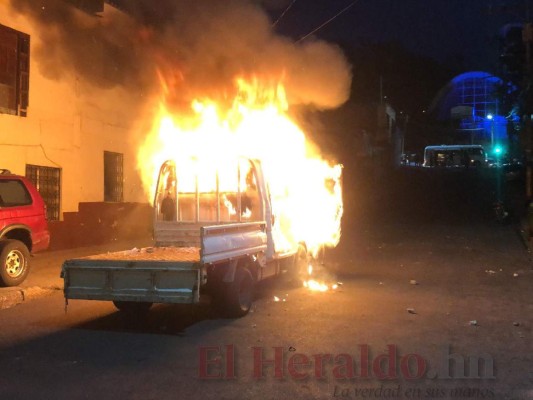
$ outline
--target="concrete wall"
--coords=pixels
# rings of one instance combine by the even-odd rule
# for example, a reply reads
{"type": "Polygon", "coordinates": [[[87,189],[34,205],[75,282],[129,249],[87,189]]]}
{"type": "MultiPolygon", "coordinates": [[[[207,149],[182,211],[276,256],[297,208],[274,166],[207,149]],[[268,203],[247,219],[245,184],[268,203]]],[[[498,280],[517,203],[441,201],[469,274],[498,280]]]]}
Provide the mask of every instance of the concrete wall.
{"type": "MultiPolygon", "coordinates": [[[[132,103],[134,96],[121,88],[107,89],[95,88],[71,72],[67,72],[58,78],[49,78],[46,73],[46,65],[40,65],[35,50],[42,41],[37,27],[28,19],[11,11],[7,0],[0,0],[0,24],[30,35],[30,79],[28,117],[0,114],[0,168],[6,168],[17,174],[25,175],[26,164],[62,168],[61,216],[64,212],[77,211],[79,202],[102,202],[104,197],[103,151],[112,151],[124,154],[124,202],[148,202],[143,192],[140,179],[136,171],[136,143],[130,137],[134,117],[130,111],[135,108],[132,103]]],[[[51,52],[55,43],[49,43],[51,52]]]]}

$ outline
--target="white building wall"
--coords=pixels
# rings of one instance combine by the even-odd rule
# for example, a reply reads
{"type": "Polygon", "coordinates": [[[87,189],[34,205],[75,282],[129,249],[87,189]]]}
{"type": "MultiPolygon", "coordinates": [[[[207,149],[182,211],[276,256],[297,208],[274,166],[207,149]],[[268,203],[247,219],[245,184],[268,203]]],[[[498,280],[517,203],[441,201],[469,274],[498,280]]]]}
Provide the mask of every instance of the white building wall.
{"type": "MultiPolygon", "coordinates": [[[[35,54],[41,40],[37,28],[26,18],[10,11],[8,0],[0,0],[0,24],[30,35],[30,79],[28,117],[0,114],[0,168],[6,168],[17,174],[25,175],[26,164],[62,168],[61,189],[61,212],[77,211],[79,202],[104,201],[103,155],[105,150],[124,154],[124,202],[146,202],[140,179],[136,171],[136,144],[130,138],[131,125],[134,121],[131,112],[134,107],[131,103],[135,97],[120,88],[105,90],[91,87],[72,74],[67,72],[57,80],[47,78],[35,54]]],[[[54,43],[49,43],[50,49],[53,50],[54,43]]]]}

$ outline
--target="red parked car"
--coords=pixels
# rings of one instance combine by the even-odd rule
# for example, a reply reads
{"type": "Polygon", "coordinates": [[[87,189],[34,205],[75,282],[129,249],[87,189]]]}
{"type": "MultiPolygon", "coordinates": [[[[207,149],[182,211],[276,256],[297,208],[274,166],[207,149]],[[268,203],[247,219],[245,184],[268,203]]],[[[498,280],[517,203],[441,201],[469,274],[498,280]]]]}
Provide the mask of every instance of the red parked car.
{"type": "Polygon", "coordinates": [[[17,286],[25,280],[30,270],[30,253],[41,251],[48,248],[50,240],[46,215],[46,205],[34,185],[25,177],[11,174],[8,170],[0,170],[0,286],[17,286]]]}

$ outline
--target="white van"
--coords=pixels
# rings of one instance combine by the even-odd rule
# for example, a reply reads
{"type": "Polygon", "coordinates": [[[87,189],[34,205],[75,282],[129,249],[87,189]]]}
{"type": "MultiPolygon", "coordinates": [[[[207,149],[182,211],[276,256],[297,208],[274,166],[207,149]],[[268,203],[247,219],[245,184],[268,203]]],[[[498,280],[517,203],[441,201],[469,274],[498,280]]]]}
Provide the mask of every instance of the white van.
{"type": "Polygon", "coordinates": [[[424,151],[424,167],[469,167],[471,166],[478,167],[486,165],[486,153],[481,145],[442,145],[438,146],[427,146],[424,151]]]}

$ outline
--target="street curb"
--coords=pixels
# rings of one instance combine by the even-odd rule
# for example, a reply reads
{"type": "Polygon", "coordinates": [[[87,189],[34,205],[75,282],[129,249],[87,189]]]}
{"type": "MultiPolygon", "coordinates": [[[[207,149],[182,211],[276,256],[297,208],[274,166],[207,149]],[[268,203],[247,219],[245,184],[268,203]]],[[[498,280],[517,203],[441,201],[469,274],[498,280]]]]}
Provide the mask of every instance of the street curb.
{"type": "Polygon", "coordinates": [[[61,290],[61,288],[57,286],[45,287],[34,286],[34,287],[23,288],[19,287],[10,288],[6,291],[2,290],[0,293],[0,310],[10,308],[22,303],[32,300],[44,297],[49,296],[61,290]]]}

